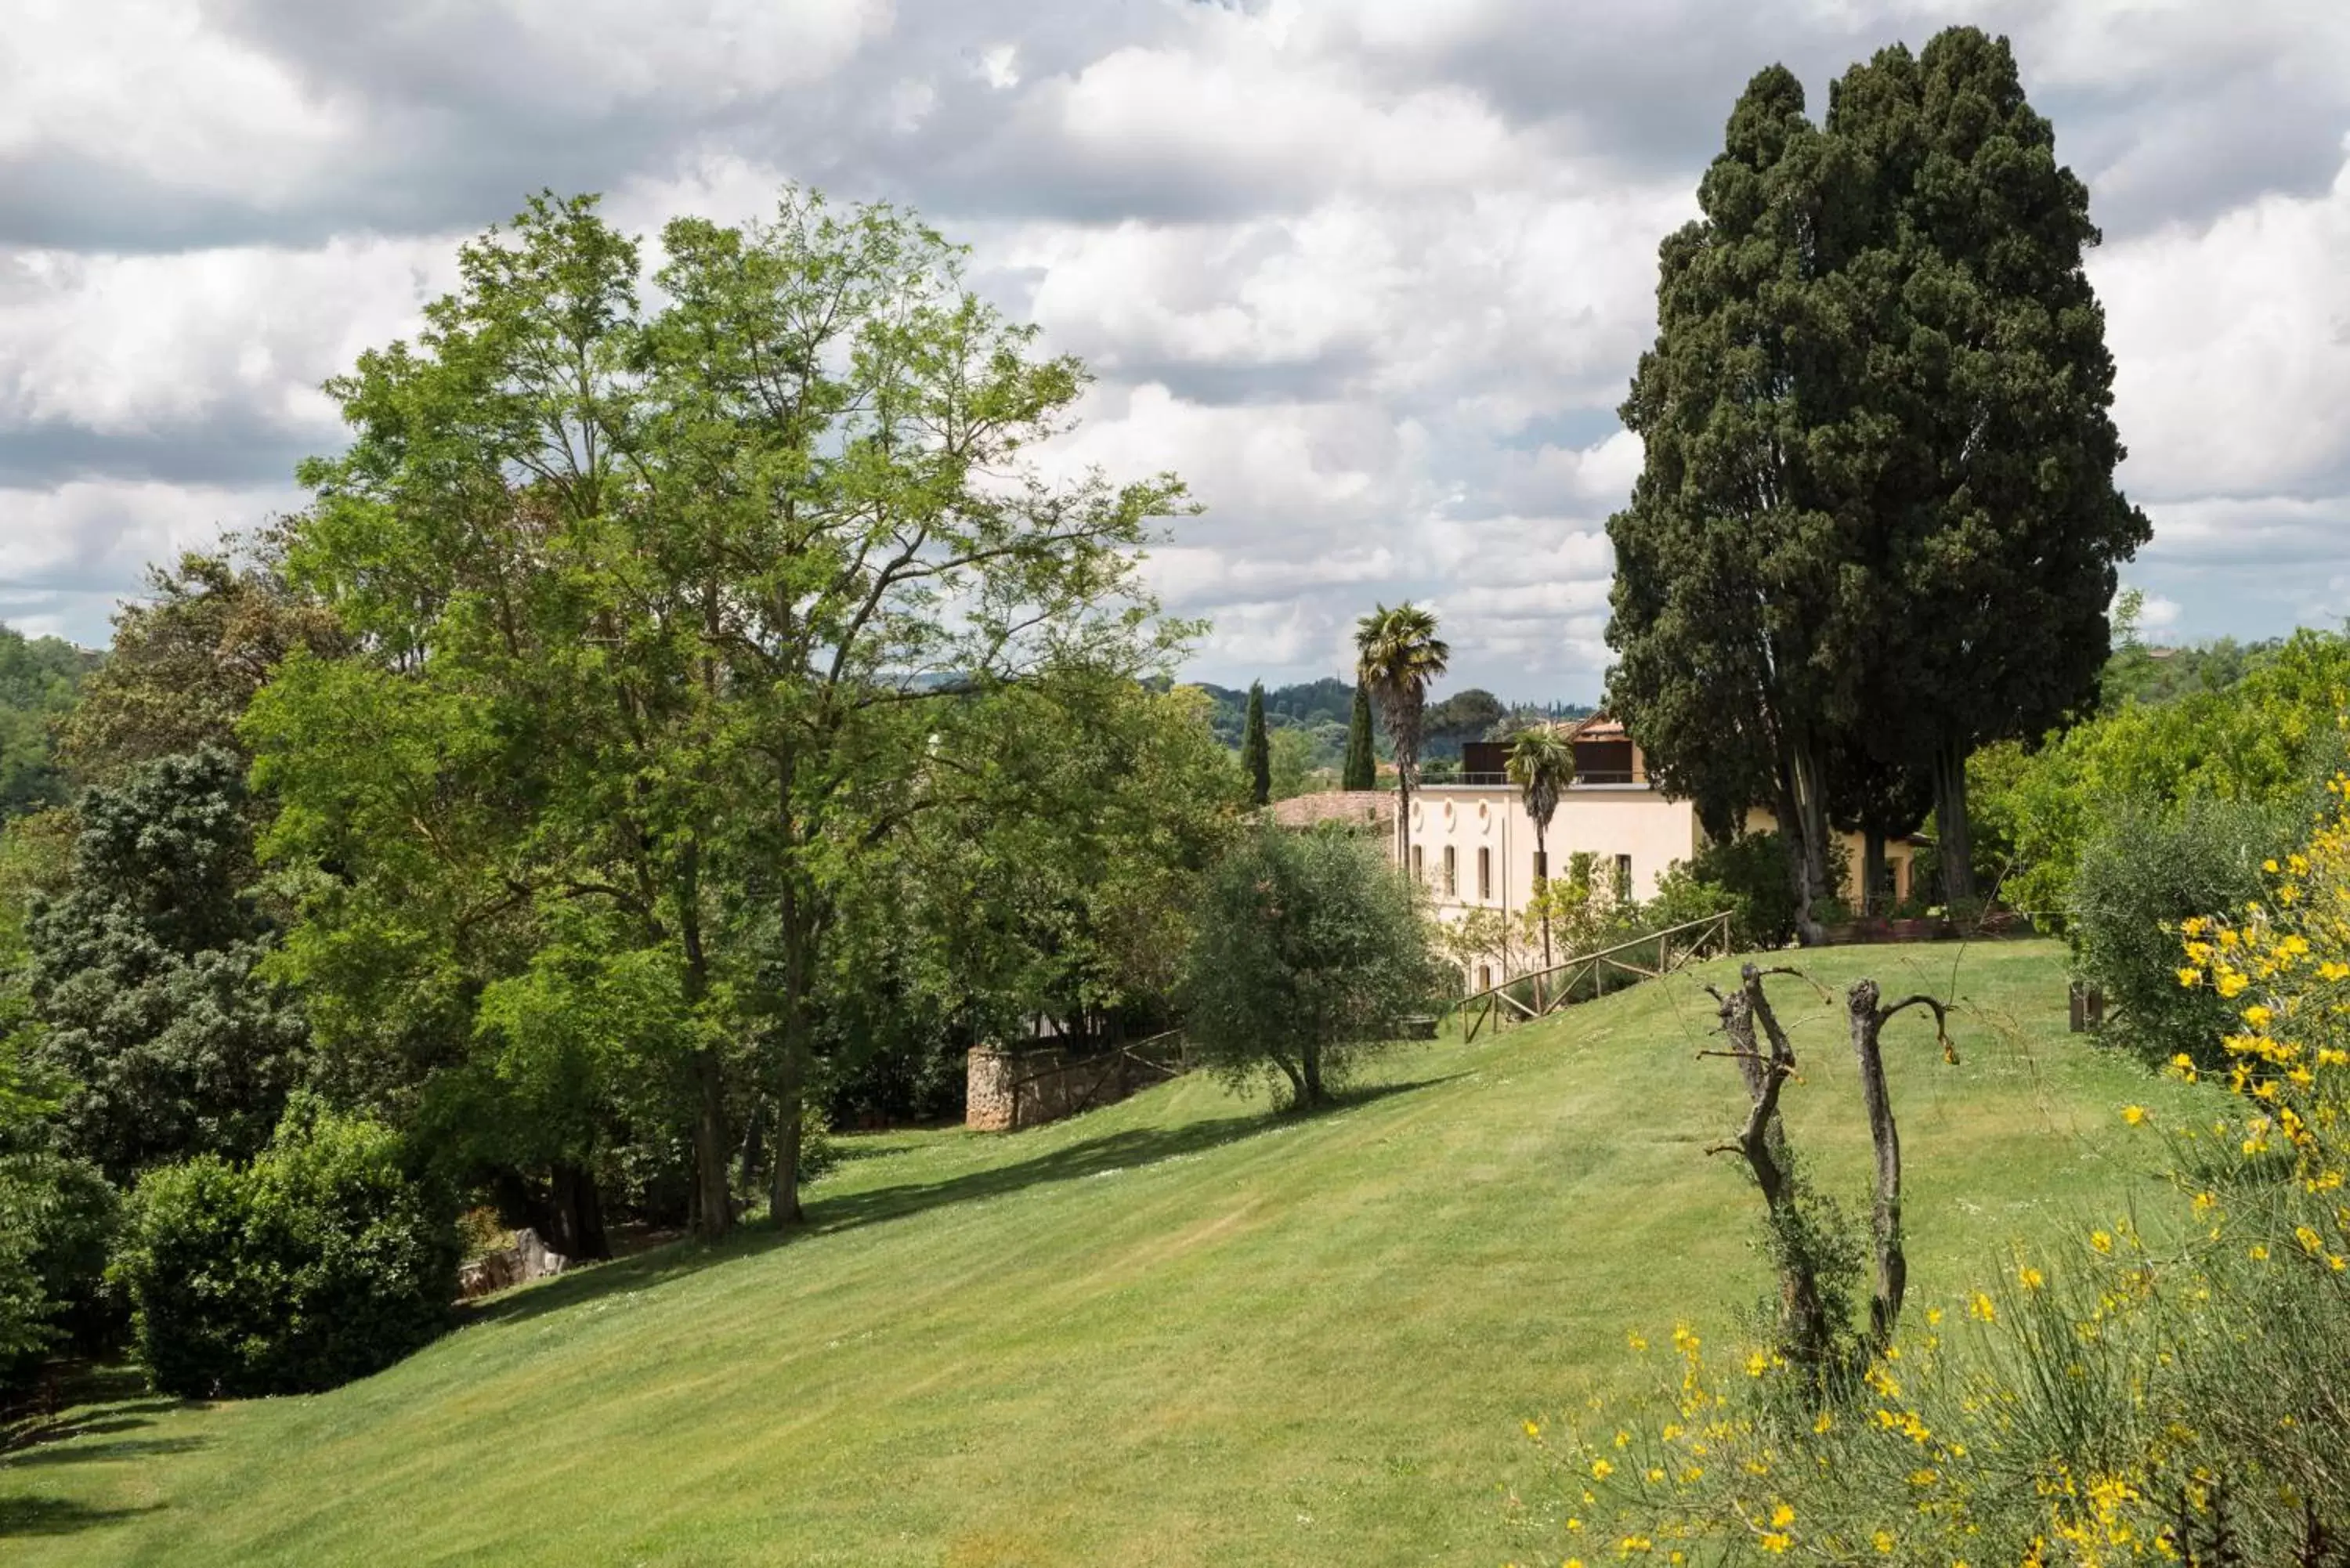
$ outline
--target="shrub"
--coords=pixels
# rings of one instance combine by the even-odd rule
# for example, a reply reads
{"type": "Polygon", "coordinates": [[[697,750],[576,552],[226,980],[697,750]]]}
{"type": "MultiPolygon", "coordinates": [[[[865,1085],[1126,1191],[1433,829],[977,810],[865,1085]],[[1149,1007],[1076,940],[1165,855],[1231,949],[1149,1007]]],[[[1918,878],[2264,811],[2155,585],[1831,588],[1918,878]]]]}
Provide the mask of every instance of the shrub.
{"type": "Polygon", "coordinates": [[[2178,927],[2183,920],[2240,909],[2264,890],[2261,864],[2290,846],[2301,815],[2290,807],[2204,799],[2168,814],[2137,805],[2116,812],[2083,852],[2072,888],[2067,930],[2076,975],[2102,989],[2111,1010],[2109,1027],[2119,1041],[2158,1065],[2185,1053],[2206,1069],[2216,1063],[2233,1010],[2208,987],[2186,988],[2178,983],[2178,927]]]}
{"type": "MultiPolygon", "coordinates": [[[[1764,1349],[1709,1355],[1696,1335],[1680,1329],[1652,1399],[1568,1435],[1529,1431],[1552,1454],[1560,1490],[1545,1544],[1571,1558],[1767,1563],[1784,1561],[2061,1564],[2339,1563],[2350,1521],[2350,777],[2335,778],[2336,809],[2303,847],[2267,863],[2259,894],[2222,918],[2186,917],[2170,938],[2171,985],[2221,1000],[2230,1115],[2198,1105],[2170,1136],[2177,1211],[2141,1230],[2129,1215],[2094,1223],[2066,1244],[2022,1251],[1948,1316],[1930,1308],[1843,1397],[1821,1398],[1764,1349]]],[[[2133,1105],[2122,1117],[2162,1137],[2152,1113],[2133,1105]]],[[[2189,1052],[2172,1069],[2190,1082],[2202,1075],[2189,1052]]]]}
{"type": "Polygon", "coordinates": [[[134,1193],[129,1235],[113,1271],[132,1304],[135,1345],[158,1389],[184,1396],[256,1395],[318,1390],[377,1371],[432,1340],[449,1322],[461,1246],[453,1207],[407,1173],[397,1137],[377,1123],[327,1114],[312,1102],[296,1102],[269,1146],[246,1167],[205,1156],[150,1173],[134,1193]]]}
{"type": "Polygon", "coordinates": [[[1294,1106],[1319,1103],[1357,1056],[1396,1035],[1404,1019],[1440,996],[1451,974],[1436,958],[1413,886],[1374,845],[1343,830],[1298,834],[1266,827],[1243,839],[1214,867],[1207,881],[1183,988],[1189,1050],[1210,1067],[1236,1084],[1274,1073],[1285,1082],[1294,1106]]]}
{"type": "MultiPolygon", "coordinates": [[[[1741,951],[1781,948],[1793,939],[1795,930],[1796,903],[1782,842],[1775,831],[1742,835],[1707,845],[1689,860],[1674,863],[1667,871],[1650,908],[1653,914],[1660,905],[1676,911],[1711,901],[1701,914],[1717,913],[1726,908],[1731,911],[1732,942],[1741,951]]],[[[1697,918],[1677,913],[1676,919],[1697,918]]]]}

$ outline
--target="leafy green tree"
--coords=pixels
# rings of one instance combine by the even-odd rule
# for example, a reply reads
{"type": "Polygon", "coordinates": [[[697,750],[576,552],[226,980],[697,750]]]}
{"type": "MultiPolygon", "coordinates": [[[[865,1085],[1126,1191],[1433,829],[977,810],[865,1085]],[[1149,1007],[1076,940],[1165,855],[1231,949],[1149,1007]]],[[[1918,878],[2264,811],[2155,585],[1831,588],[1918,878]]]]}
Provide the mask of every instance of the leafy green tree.
{"type": "Polygon", "coordinates": [[[1830,161],[1793,74],[1776,66],[1755,76],[1731,113],[1724,146],[1700,186],[1700,218],[1668,238],[1660,248],[1658,342],[1642,358],[1620,417],[1643,440],[1646,458],[1628,506],[1607,523],[1617,563],[1608,639],[1620,657],[1609,678],[1610,704],[1643,748],[1651,774],[1670,793],[1696,800],[1711,829],[1734,828],[1751,804],[1773,803],[1806,940],[1819,940],[1811,907],[1825,898],[1826,742],[1850,712],[1849,563],[1860,518],[1828,457],[1847,440],[1853,392],[1846,363],[1858,349],[1832,305],[1841,238],[1820,198],[1830,161]]]}
{"type": "Polygon", "coordinates": [[[78,687],[100,662],[100,657],[56,638],[29,639],[13,628],[0,625],[0,823],[47,807],[64,805],[68,796],[66,778],[55,754],[51,729],[70,708],[78,687]]]}
{"type": "Polygon", "coordinates": [[[1977,893],[1965,763],[1979,745],[2003,738],[2032,739],[2094,708],[2110,646],[2106,609],[2116,597],[2117,566],[2150,537],[2150,524],[2113,483],[2124,451],[2110,415],[2115,367],[2083,257],[2098,241],[2084,184],[2055,158],[2054,129],[2027,101],[2008,41],[1960,26],[1939,32],[1916,57],[1897,45],[1846,73],[1830,102],[1825,139],[1836,148],[1825,199],[1846,213],[1854,232],[1836,296],[1858,315],[1866,357],[1846,359],[1874,422],[1855,426],[1837,479],[1875,496],[1873,538],[1861,553],[1888,638],[1880,651],[1876,722],[1898,728],[1908,757],[1931,781],[1944,890],[1954,898],[1977,893]]]}
{"type": "Polygon", "coordinates": [[[1428,688],[1448,669],[1450,646],[1437,637],[1438,620],[1432,612],[1407,602],[1391,608],[1382,604],[1358,620],[1357,628],[1357,681],[1377,705],[1395,757],[1399,781],[1399,866],[1409,867],[1409,795],[1417,776],[1428,688]]]}
{"type": "Polygon", "coordinates": [[[2053,924],[2066,920],[2084,854],[2115,811],[2133,805],[2164,815],[2199,797],[2290,807],[2306,806],[2320,794],[2320,783],[2344,757],[2340,693],[2350,689],[2350,638],[2306,629],[2297,632],[2231,687],[2189,691],[2159,704],[2130,703],[2027,750],[2016,743],[1993,744],[1972,757],[1972,792],[1988,846],[2014,863],[2003,890],[2009,902],[2053,924]]]}
{"type": "Polygon", "coordinates": [[[88,679],[61,728],[61,753],[76,775],[84,783],[110,783],[137,764],[215,747],[242,754],[237,725],[251,701],[286,657],[298,649],[331,658],[346,646],[343,630],[326,608],[293,589],[281,574],[280,537],[272,533],[240,556],[188,552],[169,567],[150,567],[144,601],[127,603],[114,616],[112,647],[103,668],[88,679]]]}
{"type": "MultiPolygon", "coordinates": [[[[1546,880],[1548,873],[1546,834],[1565,790],[1572,784],[1575,774],[1573,748],[1555,729],[1545,726],[1523,730],[1513,741],[1506,762],[1507,777],[1517,789],[1535,832],[1537,858],[1546,880]]],[[[1546,970],[1553,962],[1550,919],[1546,906],[1541,919],[1544,964],[1546,970]]]]}
{"type": "Polygon", "coordinates": [[[1284,727],[1271,732],[1268,767],[1269,799],[1286,800],[1306,793],[1315,786],[1315,743],[1310,736],[1295,728],[1284,727]]]}
{"type": "Polygon", "coordinates": [[[1356,685],[1348,724],[1347,744],[1341,787],[1351,792],[1377,789],[1377,769],[1372,726],[1372,709],[1367,688],[1359,681],[1356,685]]]}
{"type": "Polygon", "coordinates": [[[1262,683],[1253,683],[1250,690],[1241,751],[1241,767],[1249,784],[1251,803],[1261,807],[1270,803],[1272,784],[1270,743],[1267,737],[1262,683]]]}
{"type": "Polygon", "coordinates": [[[1427,708],[1422,729],[1429,739],[1445,742],[1456,753],[1461,742],[1483,738],[1506,720],[1508,710],[1492,693],[1479,688],[1471,688],[1456,693],[1427,708]]]}
{"type": "Polygon", "coordinates": [[[1293,1108],[1321,1105],[1350,1064],[1398,1033],[1405,1019],[1437,997],[1451,973],[1434,951],[1412,882],[1361,836],[1337,831],[1298,833],[1262,827],[1236,845],[1208,876],[1183,992],[1188,1051],[1236,1085],[1273,1072],[1285,1084],[1293,1108]]]}
{"type": "Polygon", "coordinates": [[[1109,672],[1062,668],[966,704],[974,731],[960,746],[953,791],[873,854],[835,892],[839,919],[822,992],[827,1064],[839,1074],[869,1076],[868,1057],[881,1051],[908,1057],[917,1078],[920,1062],[950,1052],[959,1075],[962,1051],[976,1043],[1021,1039],[1041,1016],[1065,1043],[1082,1049],[1166,1026],[1203,873],[1232,833],[1245,792],[1193,689],[1159,694],[1109,672]]]}
{"type": "Polygon", "coordinates": [[[130,769],[118,785],[84,795],[68,891],[35,904],[27,927],[27,993],[42,1029],[39,1052],[72,1085],[61,1112],[69,1148],[92,1159],[119,1185],[155,1164],[208,1152],[243,1158],[263,1144],[305,1067],[307,1033],[296,1002],[259,971],[274,942],[273,927],[254,898],[241,763],[230,753],[212,747],[190,756],[167,757],[130,769]]]}
{"type": "MultiPolygon", "coordinates": [[[[463,247],[459,292],[430,306],[421,339],[370,353],[331,386],[357,437],[345,457],[305,467],[317,502],[296,526],[288,565],[362,639],[375,691],[374,705],[450,711],[472,750],[467,848],[423,847],[452,908],[508,911],[554,898],[605,904],[674,968],[688,1017],[697,1222],[710,1235],[732,1223],[727,1175],[745,1062],[778,1136],[769,1208],[780,1223],[799,1214],[797,1147],[837,891],[860,859],[946,795],[970,728],[958,703],[1066,657],[1143,673],[1160,670],[1188,628],[1159,622],[1135,576],[1136,547],[1183,501],[1175,482],[1047,481],[1024,453],[1060,423],[1086,383],[1080,366],[1032,353],[1033,330],[1003,321],[962,283],[958,251],[901,213],[874,206],[837,217],[815,198],[787,191],[773,223],[671,223],[648,309],[638,246],[598,217],[591,199],[537,198],[512,228],[463,247]]],[[[404,822],[383,797],[353,815],[336,792],[370,790],[305,738],[309,722],[336,733],[317,659],[256,746],[294,820],[279,840],[313,866],[368,865],[365,898],[395,912],[404,895],[386,837],[426,838],[430,818],[404,822]],[[313,833],[341,816],[365,832],[313,833]]]]}

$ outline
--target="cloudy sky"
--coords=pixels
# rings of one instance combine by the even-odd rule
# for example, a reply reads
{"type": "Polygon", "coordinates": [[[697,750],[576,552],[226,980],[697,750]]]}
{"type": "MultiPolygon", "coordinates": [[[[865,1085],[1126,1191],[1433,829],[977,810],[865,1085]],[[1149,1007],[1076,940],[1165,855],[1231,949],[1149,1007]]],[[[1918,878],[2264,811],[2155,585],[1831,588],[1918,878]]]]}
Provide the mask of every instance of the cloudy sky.
{"type": "Polygon", "coordinates": [[[1655,244],[1694,211],[1693,186],[1744,79],[1779,59],[1813,89],[1867,51],[1963,19],[2007,33],[2106,234],[2092,264],[2117,357],[2126,487],[2156,521],[2156,542],[2131,571],[2168,636],[2261,635],[2350,614],[2350,5],[2326,0],[13,0],[0,61],[0,620],[96,644],[145,562],[297,505],[291,465],[339,439],[317,383],[368,347],[412,331],[420,303],[448,285],[454,245],[542,188],[602,191],[619,220],[646,233],[672,213],[752,216],[784,180],[910,203],[972,247],[979,285],[1099,374],[1066,460],[1183,473],[1210,509],[1156,551],[1151,571],[1170,607],[1214,620],[1193,670],[1209,680],[1298,680],[1340,670],[1348,620],[1374,599],[1424,598],[1442,612],[1460,676],[1513,696],[1592,697],[1600,683],[1609,554],[1600,524],[1627,493],[1639,453],[1611,412],[1652,329],[1655,244]]]}

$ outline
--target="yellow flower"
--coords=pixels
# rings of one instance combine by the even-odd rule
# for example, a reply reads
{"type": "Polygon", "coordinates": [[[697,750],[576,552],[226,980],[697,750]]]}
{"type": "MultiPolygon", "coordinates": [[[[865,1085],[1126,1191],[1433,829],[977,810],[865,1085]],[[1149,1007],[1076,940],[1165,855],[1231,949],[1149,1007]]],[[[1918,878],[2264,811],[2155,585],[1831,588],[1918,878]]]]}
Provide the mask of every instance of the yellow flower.
{"type": "Polygon", "coordinates": [[[1881,1554],[1890,1555],[1895,1549],[1896,1543],[1895,1539],[1888,1531],[1879,1530],[1874,1533],[1873,1542],[1876,1551],[1881,1554]]]}
{"type": "Polygon", "coordinates": [[[2019,1281],[2024,1289],[2034,1292],[2044,1284],[2044,1278],[2040,1271],[2029,1265],[2021,1265],[2018,1271],[2019,1281]]]}
{"type": "Polygon", "coordinates": [[[1591,1473],[1595,1480],[1604,1480],[1612,1474],[1615,1467],[1610,1461],[1603,1458],[1593,1460],[1590,1467],[1591,1473]]]}
{"type": "Polygon", "coordinates": [[[2182,988],[2194,988],[2201,980],[2201,970],[2191,967],[2181,967],[2177,971],[2178,982],[2182,988]]]}
{"type": "Polygon", "coordinates": [[[2090,1242],[2093,1249],[2102,1254],[2109,1254],[2113,1248],[2113,1237],[2102,1229],[2092,1232],[2090,1242]]]}
{"type": "Polygon", "coordinates": [[[1823,1410],[1815,1417],[1813,1428],[1815,1434],[1823,1435],[1830,1431],[1833,1426],[1833,1417],[1829,1412],[1823,1410]]]}
{"type": "Polygon", "coordinates": [[[1635,1352],[1645,1352],[1648,1347],[1648,1341],[1637,1332],[1627,1332],[1627,1339],[1630,1349],[1635,1352]]]}
{"type": "Polygon", "coordinates": [[[1991,1298],[1981,1291],[1972,1295],[1970,1304],[1970,1314],[1981,1321],[1988,1323],[1996,1321],[1996,1309],[1991,1298]]]}
{"type": "Polygon", "coordinates": [[[1771,1518],[1772,1526],[1775,1529],[1784,1529],[1793,1522],[1795,1516],[1794,1509],[1782,1501],[1774,1509],[1771,1518]]]}
{"type": "Polygon", "coordinates": [[[2269,1256],[2269,1251],[2264,1245],[2256,1243],[2248,1249],[2248,1257],[2252,1261],[2265,1261],[2269,1256]]]}
{"type": "Polygon", "coordinates": [[[1761,1536],[1760,1544],[1767,1552],[1783,1553],[1789,1550],[1792,1543],[1792,1537],[1784,1532],[1771,1532],[1761,1536]]]}
{"type": "Polygon", "coordinates": [[[2241,1016],[2253,1030],[2265,1030],[2273,1018],[2272,1011],[2265,1005],[2256,1004],[2242,1011],[2241,1016]]]}
{"type": "Polygon", "coordinates": [[[1754,1378],[1761,1378],[1768,1369],[1769,1362],[1767,1356],[1759,1350],[1750,1355],[1746,1364],[1746,1370],[1749,1376],[1754,1378]]]}
{"type": "Polygon", "coordinates": [[[2126,1124],[2134,1127],[2142,1124],[2146,1119],[2147,1114],[2143,1106],[2135,1104],[2124,1106],[2120,1115],[2126,1124]]]}
{"type": "Polygon", "coordinates": [[[2249,987],[2249,979],[2241,971],[2230,969],[2220,972],[2216,982],[2216,988],[2222,999],[2231,999],[2241,993],[2249,987]]]}
{"type": "Polygon", "coordinates": [[[1526,1436],[1532,1438],[1538,1438],[1541,1434],[1541,1429],[1538,1424],[1529,1418],[1523,1422],[1523,1427],[1526,1436]]]}
{"type": "Polygon", "coordinates": [[[2303,1225],[2295,1227],[2294,1235],[2305,1251],[2314,1254],[2319,1252],[2323,1246],[2322,1237],[2310,1226],[2303,1225]]]}

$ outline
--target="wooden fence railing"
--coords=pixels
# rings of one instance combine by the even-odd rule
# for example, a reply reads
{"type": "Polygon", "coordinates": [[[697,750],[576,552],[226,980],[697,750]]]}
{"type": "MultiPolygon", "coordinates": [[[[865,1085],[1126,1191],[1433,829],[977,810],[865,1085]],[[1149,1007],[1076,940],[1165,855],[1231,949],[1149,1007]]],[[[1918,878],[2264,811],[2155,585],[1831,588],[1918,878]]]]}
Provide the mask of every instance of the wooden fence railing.
{"type": "Polygon", "coordinates": [[[1472,1042],[1489,1023],[1497,1032],[1513,1018],[1534,1021],[1570,1003],[1616,989],[1610,979],[1625,975],[1624,984],[1660,977],[1697,959],[1731,951],[1731,914],[1727,911],[1638,937],[1596,951],[1576,955],[1542,970],[1516,976],[1463,998],[1457,1007],[1464,1042],[1472,1042]],[[1652,963],[1634,961],[1652,957],[1652,963]]]}

